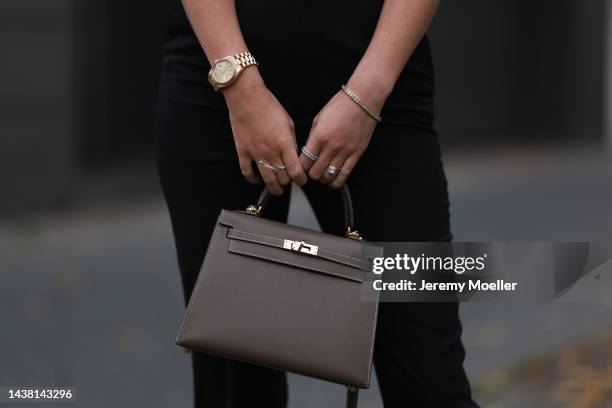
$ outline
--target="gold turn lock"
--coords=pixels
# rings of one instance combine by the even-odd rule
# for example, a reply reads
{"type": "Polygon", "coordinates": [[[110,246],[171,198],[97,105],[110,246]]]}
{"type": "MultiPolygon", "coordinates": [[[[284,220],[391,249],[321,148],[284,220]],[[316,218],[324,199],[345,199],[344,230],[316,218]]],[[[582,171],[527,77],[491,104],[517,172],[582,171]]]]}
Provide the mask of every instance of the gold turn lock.
{"type": "Polygon", "coordinates": [[[318,251],[318,246],[310,244],[308,244],[303,241],[296,241],[285,239],[284,241],[283,248],[298,252],[304,253],[312,255],[317,255],[318,251]]]}

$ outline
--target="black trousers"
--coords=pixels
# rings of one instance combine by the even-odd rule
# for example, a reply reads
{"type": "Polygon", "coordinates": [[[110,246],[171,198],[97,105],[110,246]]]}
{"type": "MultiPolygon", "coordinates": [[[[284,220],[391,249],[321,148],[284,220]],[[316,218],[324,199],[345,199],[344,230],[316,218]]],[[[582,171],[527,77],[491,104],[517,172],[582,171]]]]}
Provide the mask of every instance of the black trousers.
{"type": "MultiPolygon", "coordinates": [[[[193,288],[220,209],[242,209],[255,201],[262,187],[248,184],[240,174],[227,113],[159,97],[158,107],[158,160],[161,182],[170,213],[186,302],[193,288]]],[[[383,122],[377,127],[370,146],[354,170],[348,182],[353,197],[356,227],[371,241],[429,241],[450,239],[448,198],[444,173],[435,132],[425,126],[387,125],[383,122]]],[[[403,407],[476,407],[462,366],[465,354],[460,338],[461,329],[457,303],[388,303],[380,305],[374,361],[385,408],[403,407]]],[[[201,353],[192,353],[196,408],[245,407],[285,407],[288,396],[285,373],[201,353]]],[[[341,195],[312,180],[305,185],[304,190],[323,230],[327,232],[343,235],[341,195]]],[[[271,200],[264,217],[286,221],[290,194],[271,200]]],[[[296,129],[299,146],[304,145],[309,129],[308,123],[298,123],[296,129]]]]}

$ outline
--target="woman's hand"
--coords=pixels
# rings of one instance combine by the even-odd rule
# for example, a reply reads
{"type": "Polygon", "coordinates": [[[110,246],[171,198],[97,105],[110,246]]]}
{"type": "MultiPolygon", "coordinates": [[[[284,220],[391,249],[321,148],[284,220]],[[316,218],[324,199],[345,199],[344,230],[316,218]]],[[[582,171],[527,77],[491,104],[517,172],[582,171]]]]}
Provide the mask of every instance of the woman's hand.
{"type": "Polygon", "coordinates": [[[257,183],[261,181],[252,168],[253,161],[257,164],[261,176],[272,194],[279,195],[283,193],[283,187],[289,184],[292,180],[301,186],[306,183],[307,177],[298,160],[293,121],[278,101],[266,87],[256,68],[252,67],[245,70],[237,82],[223,91],[228,106],[231,125],[242,174],[251,183],[257,183]]]}
{"type": "MultiPolygon", "coordinates": [[[[345,182],[357,162],[368,146],[377,122],[364,111],[342,91],[339,91],[324,107],[314,119],[306,146],[309,151],[320,157],[314,162],[302,153],[299,158],[303,168],[307,171],[310,178],[318,180],[335,188],[339,188],[345,182]],[[336,176],[327,171],[330,165],[338,169],[336,176]]],[[[385,97],[372,91],[368,91],[366,86],[348,85],[359,95],[370,108],[378,112],[382,107],[385,97]]]]}
{"type": "MultiPolygon", "coordinates": [[[[259,167],[260,173],[271,193],[277,195],[282,193],[282,185],[288,184],[292,178],[299,185],[305,184],[307,178],[299,163],[292,121],[288,114],[266,87],[256,67],[247,67],[236,82],[223,90],[230,116],[231,125],[242,173],[249,182],[256,183],[260,181],[251,167],[254,160],[259,167]]],[[[211,66],[216,59],[248,50],[240,29],[234,0],[182,0],[186,13],[211,66]]]]}
{"type": "MultiPolygon", "coordinates": [[[[379,112],[410,56],[422,38],[437,8],[439,0],[385,0],[372,40],[347,84],[368,107],[375,112],[379,112]]],[[[306,148],[319,157],[314,163],[304,155],[300,155],[300,162],[311,178],[319,180],[336,188],[342,185],[369,144],[376,122],[346,95],[340,92],[331,99],[314,120],[306,148]],[[338,175],[334,176],[326,171],[329,165],[341,168],[338,175]]]]}

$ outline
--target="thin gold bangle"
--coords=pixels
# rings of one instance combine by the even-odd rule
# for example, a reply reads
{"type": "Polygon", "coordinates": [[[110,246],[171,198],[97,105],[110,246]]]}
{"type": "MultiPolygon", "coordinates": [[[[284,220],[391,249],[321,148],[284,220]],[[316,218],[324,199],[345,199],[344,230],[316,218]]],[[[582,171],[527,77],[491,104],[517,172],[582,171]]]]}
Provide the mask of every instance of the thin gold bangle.
{"type": "Polygon", "coordinates": [[[361,109],[378,122],[382,122],[382,117],[378,114],[369,109],[353,91],[346,85],[342,85],[341,88],[347,96],[349,96],[361,109]]]}

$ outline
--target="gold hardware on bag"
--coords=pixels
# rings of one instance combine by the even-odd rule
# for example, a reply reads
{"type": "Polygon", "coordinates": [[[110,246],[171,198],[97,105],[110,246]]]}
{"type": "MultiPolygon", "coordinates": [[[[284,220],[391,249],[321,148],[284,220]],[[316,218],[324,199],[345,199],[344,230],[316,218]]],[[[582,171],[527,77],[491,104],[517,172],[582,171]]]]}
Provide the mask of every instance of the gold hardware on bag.
{"type": "Polygon", "coordinates": [[[284,241],[283,248],[298,252],[304,253],[312,255],[317,255],[318,251],[318,246],[310,244],[308,244],[303,241],[296,241],[285,239],[284,241]]]}
{"type": "Polygon", "coordinates": [[[261,206],[258,207],[254,205],[250,205],[246,208],[245,212],[251,215],[258,216],[259,216],[261,210],[261,206]]]}
{"type": "Polygon", "coordinates": [[[347,238],[351,238],[361,240],[363,240],[363,238],[360,232],[356,230],[352,230],[349,226],[345,234],[346,239],[347,238]]]}

